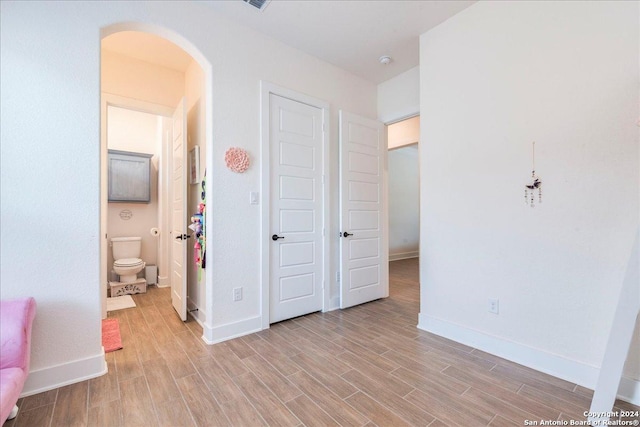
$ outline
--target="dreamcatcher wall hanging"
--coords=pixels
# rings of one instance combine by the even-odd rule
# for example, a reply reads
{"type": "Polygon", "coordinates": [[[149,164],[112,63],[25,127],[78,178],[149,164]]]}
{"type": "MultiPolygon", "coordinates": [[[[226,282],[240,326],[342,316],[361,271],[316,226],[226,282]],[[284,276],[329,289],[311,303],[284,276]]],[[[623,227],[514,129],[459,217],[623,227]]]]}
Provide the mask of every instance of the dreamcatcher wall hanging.
{"type": "Polygon", "coordinates": [[[532,208],[535,207],[535,194],[537,189],[538,203],[542,203],[542,189],[541,191],[542,184],[541,179],[536,175],[535,170],[535,140],[532,144],[532,174],[531,181],[525,185],[525,203],[528,203],[532,208]]]}

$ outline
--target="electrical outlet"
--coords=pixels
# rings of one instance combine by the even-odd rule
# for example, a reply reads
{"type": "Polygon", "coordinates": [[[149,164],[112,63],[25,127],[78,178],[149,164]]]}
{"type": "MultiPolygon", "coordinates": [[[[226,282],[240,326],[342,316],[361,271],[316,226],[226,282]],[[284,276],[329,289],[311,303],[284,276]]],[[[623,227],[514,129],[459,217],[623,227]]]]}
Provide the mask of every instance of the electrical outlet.
{"type": "Polygon", "coordinates": [[[488,307],[488,311],[492,313],[497,314],[499,313],[499,300],[497,299],[489,299],[488,302],[489,306],[488,307]]]}
{"type": "Polygon", "coordinates": [[[233,289],[233,299],[234,301],[238,301],[242,300],[242,287],[238,287],[233,289]]]}

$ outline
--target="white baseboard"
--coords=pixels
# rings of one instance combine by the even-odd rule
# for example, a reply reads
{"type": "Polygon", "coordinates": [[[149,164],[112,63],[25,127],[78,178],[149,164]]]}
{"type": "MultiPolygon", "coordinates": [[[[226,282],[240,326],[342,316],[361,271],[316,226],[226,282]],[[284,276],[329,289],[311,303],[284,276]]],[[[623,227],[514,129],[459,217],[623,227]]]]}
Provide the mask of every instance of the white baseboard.
{"type": "Polygon", "coordinates": [[[170,286],[170,281],[168,276],[158,276],[158,282],[156,285],[161,288],[168,287],[170,286]]]}
{"type": "Polygon", "coordinates": [[[619,398],[635,405],[640,406],[640,381],[625,377],[622,377],[618,390],[617,394],[619,398]]]}
{"type": "MultiPolygon", "coordinates": [[[[599,368],[589,365],[538,349],[490,335],[420,313],[418,328],[443,337],[478,349],[528,367],[585,387],[594,390],[598,380],[599,368]]],[[[640,406],[640,382],[629,378],[623,378],[618,391],[618,398],[640,406]]]]}
{"type": "Polygon", "coordinates": [[[262,316],[257,316],[257,317],[246,319],[240,321],[212,327],[205,322],[203,329],[203,335],[202,339],[208,344],[211,345],[235,338],[253,333],[262,330],[262,316]]]}
{"type": "Polygon", "coordinates": [[[198,306],[189,298],[187,298],[187,314],[191,316],[198,324],[204,328],[204,324],[206,323],[206,316],[204,311],[198,306]],[[197,311],[190,311],[194,309],[197,309],[197,311]]]}
{"type": "Polygon", "coordinates": [[[339,295],[331,299],[330,300],[330,306],[327,308],[323,310],[323,312],[327,312],[336,310],[340,308],[340,297],[339,295]]]}
{"type": "Polygon", "coordinates": [[[389,261],[395,261],[405,259],[415,258],[419,257],[419,251],[410,251],[412,252],[397,253],[393,254],[389,253],[389,261]]]}
{"type": "Polygon", "coordinates": [[[55,366],[30,371],[21,395],[21,398],[75,383],[98,377],[106,374],[108,370],[105,358],[104,347],[100,353],[92,357],[81,359],[55,366]]]}

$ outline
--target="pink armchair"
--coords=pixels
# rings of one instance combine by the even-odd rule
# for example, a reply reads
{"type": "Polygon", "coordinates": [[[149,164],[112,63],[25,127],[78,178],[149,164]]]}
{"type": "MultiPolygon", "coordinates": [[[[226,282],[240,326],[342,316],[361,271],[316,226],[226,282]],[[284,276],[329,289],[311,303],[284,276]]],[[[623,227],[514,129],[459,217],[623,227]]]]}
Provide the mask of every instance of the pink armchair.
{"type": "Polygon", "coordinates": [[[31,297],[18,299],[0,301],[0,423],[4,423],[6,419],[14,418],[17,414],[18,408],[16,404],[21,393],[29,371],[30,351],[32,324],[35,316],[36,306],[35,300],[31,297]]]}

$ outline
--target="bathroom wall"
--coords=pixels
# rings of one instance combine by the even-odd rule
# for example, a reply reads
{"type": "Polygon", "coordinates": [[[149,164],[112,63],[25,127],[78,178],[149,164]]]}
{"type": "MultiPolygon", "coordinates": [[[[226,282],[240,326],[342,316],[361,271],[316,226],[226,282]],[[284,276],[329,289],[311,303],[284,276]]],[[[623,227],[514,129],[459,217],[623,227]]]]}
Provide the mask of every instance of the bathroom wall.
{"type": "MultiPolygon", "coordinates": [[[[108,237],[142,236],[142,243],[141,258],[149,265],[157,265],[158,237],[150,235],[150,229],[158,226],[158,169],[159,153],[158,149],[162,140],[161,126],[162,122],[160,117],[156,115],[110,106],[107,115],[107,140],[109,149],[152,154],[151,165],[151,203],[132,203],[112,202],[108,204],[108,237]],[[119,215],[123,211],[131,211],[130,218],[119,215]]],[[[108,251],[108,267],[110,272],[113,264],[112,250],[108,251]]]]}
{"type": "Polygon", "coordinates": [[[388,166],[389,222],[389,259],[393,260],[417,257],[419,249],[419,185],[420,181],[419,170],[418,145],[414,144],[388,151],[388,166]]]}
{"type": "Polygon", "coordinates": [[[420,120],[419,115],[405,120],[388,125],[387,130],[387,140],[389,149],[393,149],[412,144],[416,144],[419,142],[420,130],[420,120]]]}

